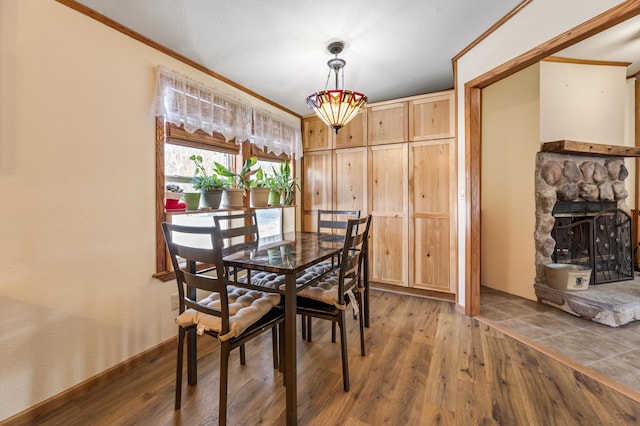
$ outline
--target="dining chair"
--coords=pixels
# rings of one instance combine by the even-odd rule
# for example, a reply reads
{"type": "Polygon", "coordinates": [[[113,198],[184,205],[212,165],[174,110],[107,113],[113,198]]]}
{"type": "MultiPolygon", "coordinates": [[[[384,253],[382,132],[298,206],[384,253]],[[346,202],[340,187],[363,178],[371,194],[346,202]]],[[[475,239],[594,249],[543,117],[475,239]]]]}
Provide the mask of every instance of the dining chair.
{"type": "Polygon", "coordinates": [[[340,338],[342,358],[343,380],[344,391],[348,391],[350,387],[349,380],[346,323],[346,311],[350,305],[359,319],[361,355],[365,356],[364,331],[364,320],[360,309],[363,300],[362,293],[363,287],[361,277],[363,266],[363,258],[372,216],[362,218],[348,220],[345,235],[344,245],[341,254],[340,265],[338,269],[300,291],[297,300],[297,313],[310,318],[318,318],[332,321],[332,324],[337,324],[340,330],[340,338]]]}
{"type": "MultiPolygon", "coordinates": [[[[259,234],[257,218],[255,211],[248,213],[243,213],[228,215],[218,215],[214,216],[214,221],[215,225],[220,231],[221,241],[224,248],[237,244],[251,242],[257,242],[259,238],[259,234]]],[[[238,282],[238,273],[244,271],[249,274],[249,271],[239,268],[229,269],[229,276],[233,275],[234,281],[238,282]]]]}
{"type": "MultiPolygon", "coordinates": [[[[226,424],[228,378],[229,355],[231,351],[268,330],[274,330],[284,322],[284,311],[280,305],[281,296],[275,293],[261,292],[232,286],[223,263],[220,230],[216,227],[195,227],[172,224],[165,222],[161,224],[175,273],[179,296],[178,337],[176,380],[175,409],[180,409],[181,405],[183,355],[185,337],[187,333],[195,339],[197,335],[207,334],[218,340],[220,345],[219,425],[226,424]],[[207,292],[206,296],[198,301],[196,292],[207,292]]],[[[277,344],[277,338],[273,338],[274,369],[281,364],[277,344]]],[[[189,364],[188,376],[194,378],[191,384],[195,385],[195,377],[196,365],[189,364]]],[[[194,360],[198,357],[194,354],[189,354],[189,358],[194,360]]]]}
{"type": "MultiPolygon", "coordinates": [[[[325,232],[334,234],[343,235],[346,230],[349,219],[359,219],[361,214],[360,210],[323,210],[318,210],[317,219],[317,232],[325,232]]],[[[303,340],[311,341],[312,337],[312,329],[311,318],[301,316],[302,328],[302,336],[303,340]]],[[[316,265],[315,268],[325,272],[335,268],[339,265],[339,255],[331,258],[316,265]]],[[[336,341],[336,324],[332,322],[332,342],[336,341]]]]}

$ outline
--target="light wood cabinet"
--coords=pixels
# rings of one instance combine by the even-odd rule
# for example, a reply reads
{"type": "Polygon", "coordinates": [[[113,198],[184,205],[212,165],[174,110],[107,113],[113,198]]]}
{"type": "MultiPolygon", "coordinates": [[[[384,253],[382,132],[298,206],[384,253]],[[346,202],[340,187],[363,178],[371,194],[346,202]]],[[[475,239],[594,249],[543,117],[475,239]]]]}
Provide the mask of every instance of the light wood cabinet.
{"type": "Polygon", "coordinates": [[[453,91],[448,91],[435,94],[422,96],[416,99],[410,100],[408,104],[409,116],[409,141],[415,141],[439,139],[452,138],[455,134],[455,116],[453,91]]]}
{"type": "Polygon", "coordinates": [[[305,231],[317,231],[317,210],[322,209],[331,209],[333,201],[333,170],[332,161],[333,153],[330,149],[325,151],[309,152],[303,156],[304,169],[302,215],[302,229],[305,231]]]}
{"type": "Polygon", "coordinates": [[[377,145],[393,143],[400,143],[408,141],[408,102],[387,102],[376,104],[368,107],[368,145],[377,145]]]}
{"type": "Polygon", "coordinates": [[[336,135],[320,120],[314,117],[303,118],[304,132],[303,230],[312,231],[317,229],[317,209],[361,210],[362,215],[369,214],[373,216],[370,234],[369,257],[369,277],[371,282],[439,292],[455,293],[457,285],[456,166],[454,91],[447,91],[370,105],[336,135]]]}
{"type": "Polygon", "coordinates": [[[373,217],[370,232],[370,280],[383,283],[404,286],[408,286],[408,183],[407,175],[408,163],[408,143],[369,147],[369,163],[370,211],[373,217]]]}
{"type": "Polygon", "coordinates": [[[362,147],[367,145],[367,110],[365,109],[361,112],[342,128],[339,131],[335,137],[335,149],[343,148],[362,147]]]}
{"type": "Polygon", "coordinates": [[[361,216],[367,215],[368,210],[367,206],[368,202],[368,174],[367,151],[367,147],[358,147],[360,148],[336,149],[334,155],[334,196],[333,209],[338,210],[361,210],[361,216]]]}
{"type": "Polygon", "coordinates": [[[304,117],[302,120],[303,133],[302,131],[303,149],[304,152],[324,150],[333,149],[333,130],[326,125],[319,117],[314,115],[312,116],[304,117]]]}
{"type": "Polygon", "coordinates": [[[409,143],[409,249],[411,265],[409,279],[414,287],[439,291],[454,292],[455,262],[455,223],[453,214],[455,199],[455,154],[454,139],[443,139],[443,140],[409,143]]]}

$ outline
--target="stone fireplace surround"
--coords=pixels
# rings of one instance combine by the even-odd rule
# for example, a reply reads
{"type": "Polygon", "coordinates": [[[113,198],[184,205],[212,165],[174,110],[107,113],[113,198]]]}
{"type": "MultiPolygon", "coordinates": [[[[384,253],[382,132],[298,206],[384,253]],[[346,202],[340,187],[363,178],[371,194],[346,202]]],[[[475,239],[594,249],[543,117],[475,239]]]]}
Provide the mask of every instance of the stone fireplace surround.
{"type": "Polygon", "coordinates": [[[588,290],[574,291],[555,290],[547,285],[544,265],[553,262],[552,255],[555,248],[555,241],[551,236],[555,221],[552,212],[556,201],[616,201],[618,208],[629,213],[629,208],[626,202],[628,195],[624,182],[629,173],[624,164],[624,157],[640,157],[640,148],[593,144],[569,141],[559,141],[543,144],[541,152],[536,153],[535,190],[536,222],[534,235],[536,252],[536,275],[534,285],[536,296],[540,302],[557,307],[567,312],[604,324],[615,327],[640,319],[640,283],[636,280],[623,283],[613,283],[600,286],[590,286],[588,290]]]}

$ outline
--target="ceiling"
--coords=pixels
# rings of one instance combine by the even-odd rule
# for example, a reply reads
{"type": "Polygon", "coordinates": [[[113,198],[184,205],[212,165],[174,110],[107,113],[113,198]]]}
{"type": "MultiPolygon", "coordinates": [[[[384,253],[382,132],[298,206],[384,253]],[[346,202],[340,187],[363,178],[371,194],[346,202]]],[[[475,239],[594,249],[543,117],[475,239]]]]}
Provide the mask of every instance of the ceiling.
{"type": "MultiPolygon", "coordinates": [[[[521,0],[321,0],[246,0],[240,1],[218,0],[191,0],[184,2],[173,0],[77,0],[87,7],[200,64],[218,74],[300,115],[311,113],[305,102],[307,96],[326,87],[329,69],[326,64],[332,56],[326,49],[330,42],[340,40],[345,42],[345,50],[338,56],[346,60],[344,88],[364,93],[371,103],[453,88],[453,73],[451,59],[518,5],[521,0]]],[[[630,62],[628,76],[640,72],[640,17],[636,17],[609,30],[553,55],[567,58],[630,62]]],[[[333,77],[328,84],[329,89],[335,88],[333,77]]]]}
{"type": "Polygon", "coordinates": [[[611,28],[587,39],[553,55],[553,56],[577,59],[606,61],[623,62],[631,63],[627,69],[627,76],[632,76],[640,72],[640,14],[611,28]]]}
{"type": "MultiPolygon", "coordinates": [[[[451,59],[519,4],[520,0],[246,0],[239,1],[219,0],[78,0],[84,5],[200,64],[220,75],[300,115],[312,113],[305,102],[307,96],[319,90],[324,90],[329,69],[326,63],[332,56],[326,49],[330,41],[343,40],[346,47],[340,57],[346,60],[344,88],[365,93],[370,103],[453,88],[453,73],[451,59]]],[[[335,89],[335,79],[331,79],[328,89],[335,89]]]]}

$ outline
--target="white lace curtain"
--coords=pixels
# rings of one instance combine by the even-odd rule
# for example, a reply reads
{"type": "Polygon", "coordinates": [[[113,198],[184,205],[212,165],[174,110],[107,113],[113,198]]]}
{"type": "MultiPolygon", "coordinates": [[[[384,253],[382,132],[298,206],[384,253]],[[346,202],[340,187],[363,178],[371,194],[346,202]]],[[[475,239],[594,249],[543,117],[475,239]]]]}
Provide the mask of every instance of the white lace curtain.
{"type": "Polygon", "coordinates": [[[156,69],[156,86],[154,108],[157,116],[164,116],[166,121],[179,125],[184,125],[185,130],[193,132],[199,129],[210,134],[221,133],[227,141],[235,138],[237,144],[247,140],[259,147],[278,155],[284,153],[297,159],[302,158],[302,148],[300,128],[273,116],[268,112],[252,107],[203,85],[194,80],[159,65],[156,69]]]}

